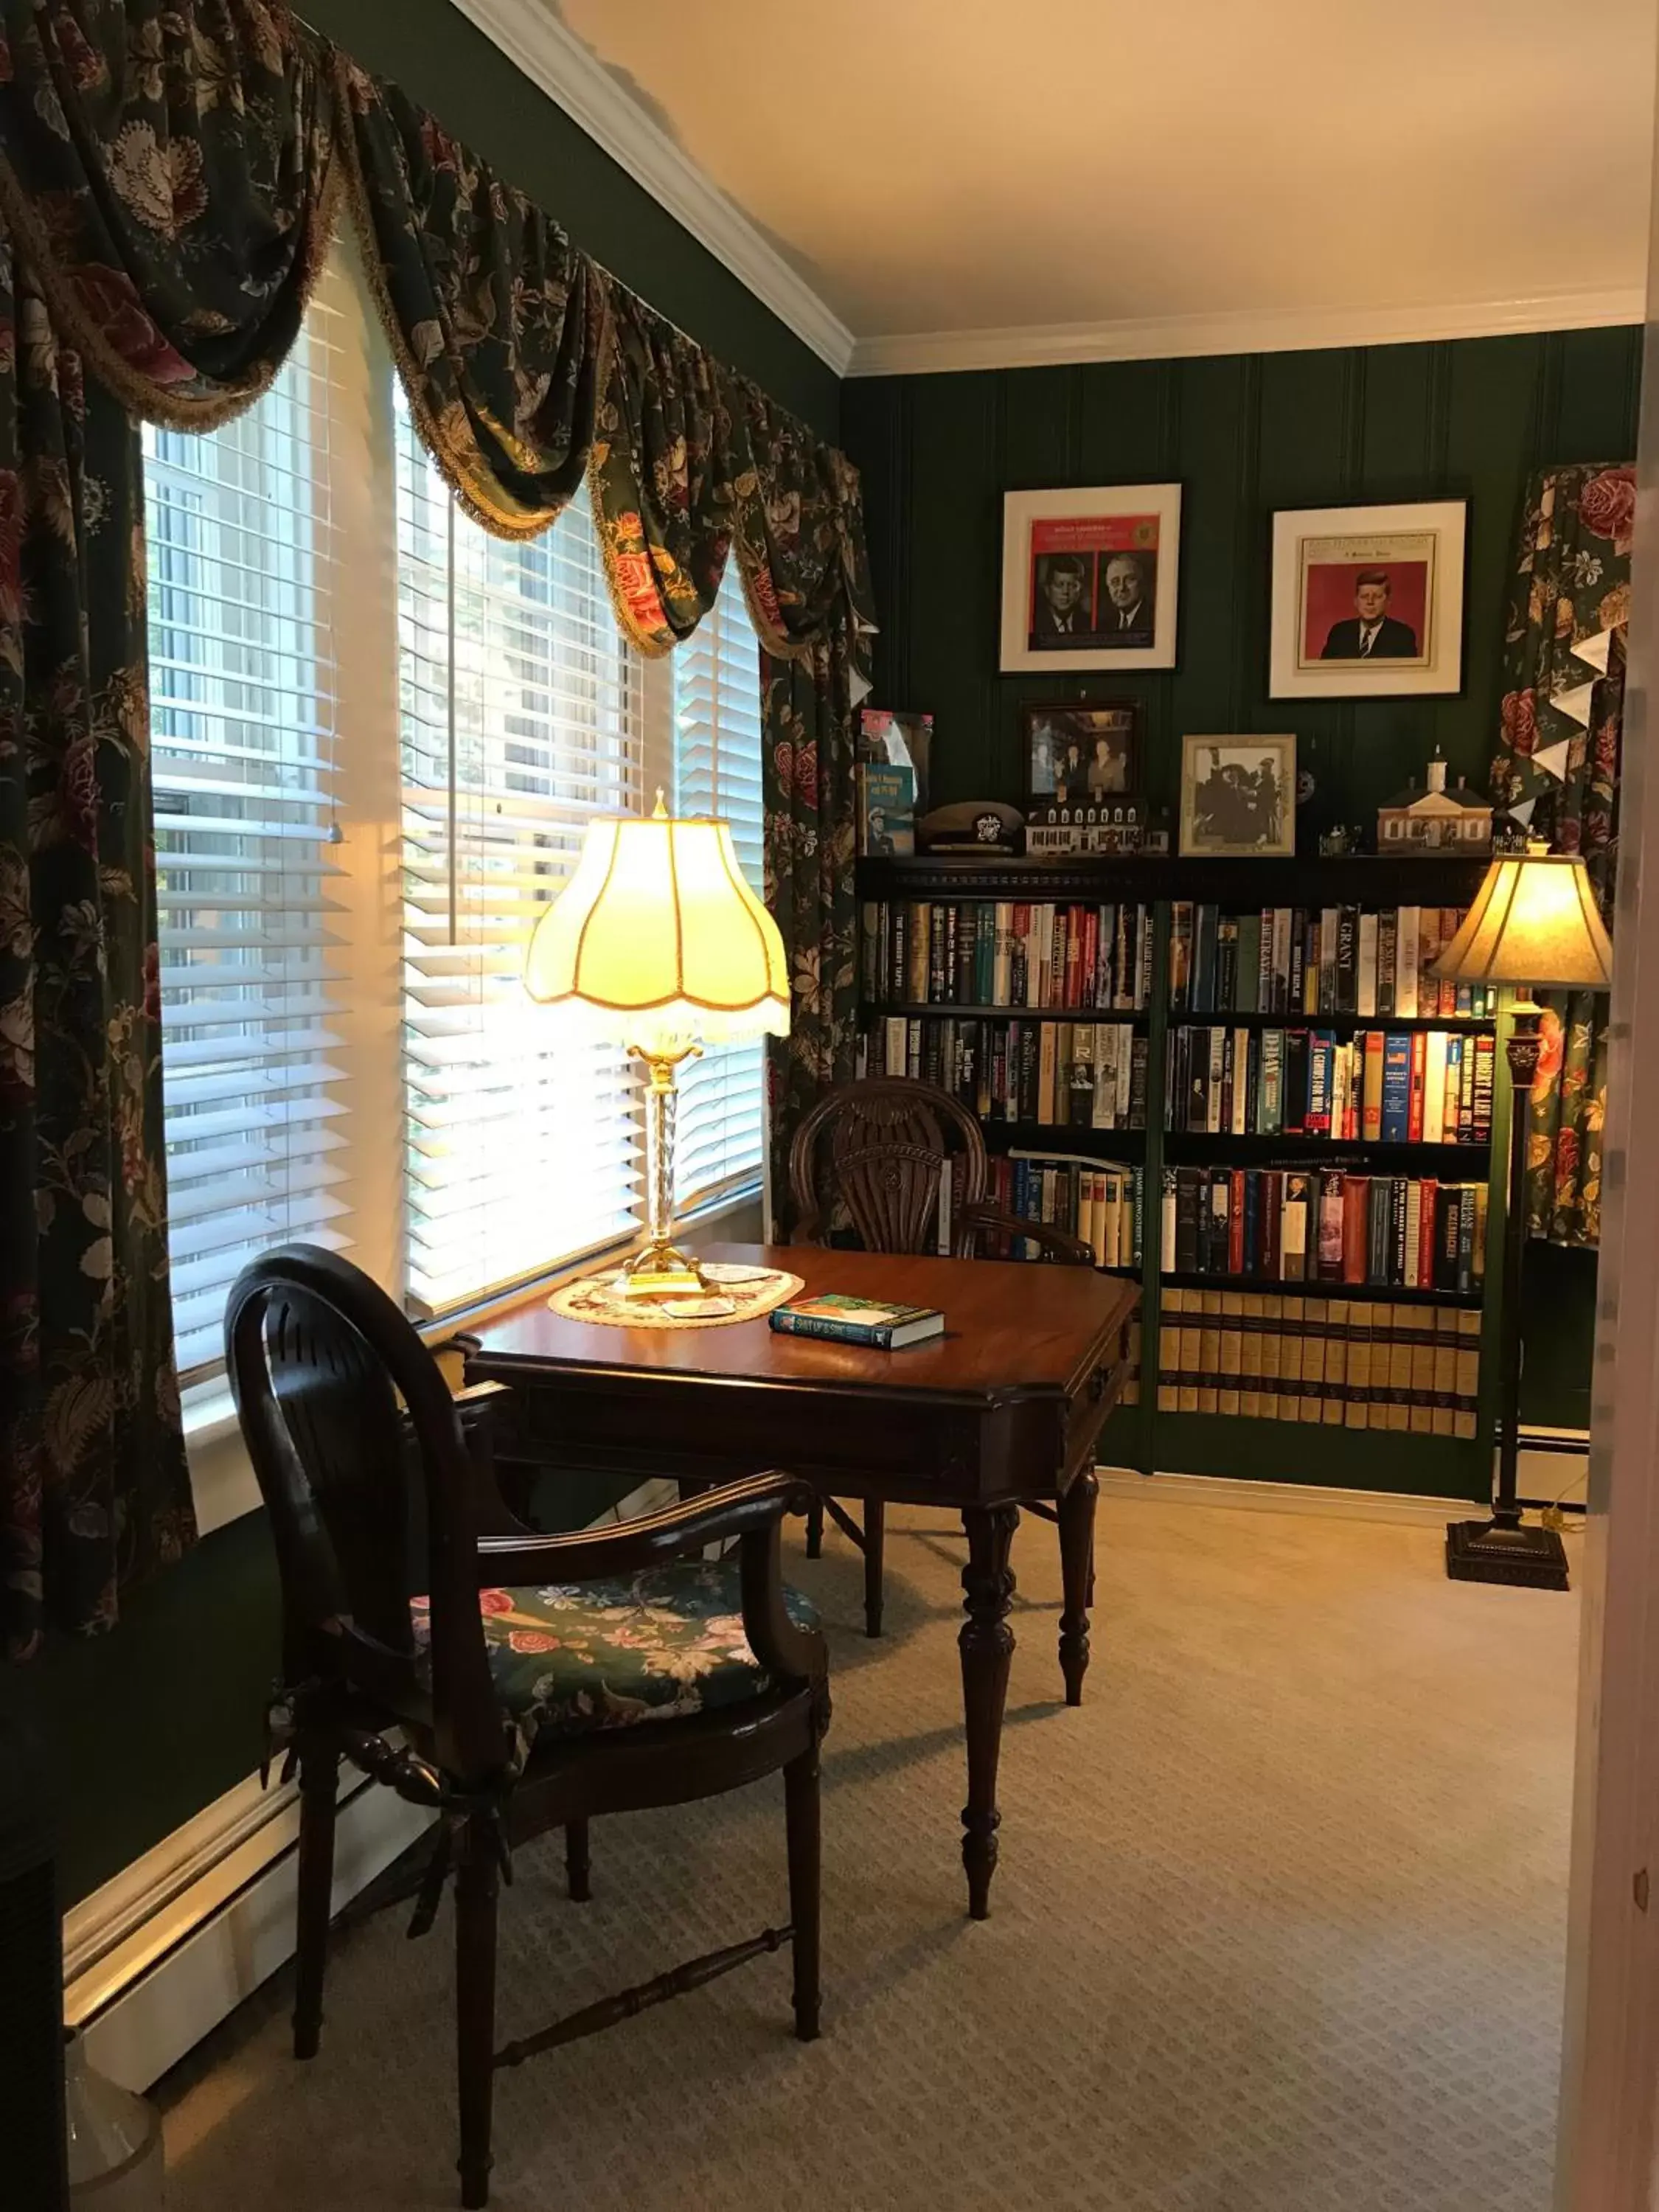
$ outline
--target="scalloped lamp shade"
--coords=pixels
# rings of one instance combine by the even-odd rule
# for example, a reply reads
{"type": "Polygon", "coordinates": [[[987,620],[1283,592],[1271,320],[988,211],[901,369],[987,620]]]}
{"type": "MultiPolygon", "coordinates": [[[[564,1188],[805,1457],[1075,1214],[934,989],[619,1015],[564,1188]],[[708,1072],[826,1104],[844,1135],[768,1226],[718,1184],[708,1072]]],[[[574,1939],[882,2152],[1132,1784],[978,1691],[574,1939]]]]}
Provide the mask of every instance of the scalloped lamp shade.
{"type": "Polygon", "coordinates": [[[1492,861],[1462,926],[1434,968],[1437,975],[1461,981],[1607,991],[1612,986],[1613,950],[1584,863],[1576,856],[1540,854],[1498,858],[1492,861]]]}
{"type": "Polygon", "coordinates": [[[743,876],[724,822],[668,817],[659,799],[651,817],[602,818],[589,823],[575,872],[534,928],[524,980],[532,997],[543,1003],[586,1009],[589,1028],[650,1054],[697,1040],[714,1043],[765,1032],[786,1036],[789,1027],[789,991],[786,951],[775,924],[743,876]]]}

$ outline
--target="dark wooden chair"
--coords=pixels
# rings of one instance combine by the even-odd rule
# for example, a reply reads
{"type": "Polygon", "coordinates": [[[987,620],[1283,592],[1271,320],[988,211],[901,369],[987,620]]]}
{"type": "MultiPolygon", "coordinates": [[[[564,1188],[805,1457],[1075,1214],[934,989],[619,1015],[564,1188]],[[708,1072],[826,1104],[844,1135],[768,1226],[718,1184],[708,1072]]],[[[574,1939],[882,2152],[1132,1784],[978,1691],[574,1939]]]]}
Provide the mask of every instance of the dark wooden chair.
{"type": "Polygon", "coordinates": [[[571,1535],[532,1534],[506,1510],[483,1463],[468,1454],[454,1402],[434,1360],[395,1304],[357,1269],[329,1252],[301,1245],[278,1249],[246,1268],[232,1290],[226,1321],[228,1362],[238,1410],[276,1545],[283,1593],[283,1668],[272,1735],[298,1775],[301,1802],[295,2055],[308,2059],[319,2045],[337,1777],[343,1759],[440,1817],[410,1933],[431,1927],[448,1870],[454,1869],[461,2203],[487,2203],[494,2070],[581,2037],[792,1942],[795,2033],[806,2040],[819,2032],[819,1743],[829,1717],[826,1650],[808,1606],[781,1582],[781,1518],[810,1502],[803,1485],[763,1474],[628,1524],[571,1535]],[[782,1769],[785,1787],[791,1920],[496,2049],[495,2044],[497,1883],[511,1880],[513,1846],[551,1828],[563,1827],[570,1896],[587,1895],[589,1820],[598,1814],[678,1803],[733,1789],[782,1769]],[[738,1556],[708,1565],[704,1548],[734,1537],[738,1556]]]}
{"type": "MultiPolygon", "coordinates": [[[[1095,1263],[1091,1246],[1067,1232],[1006,1212],[988,1201],[988,1162],[981,1127],[966,1108],[941,1089],[911,1079],[875,1076],[840,1086],[815,1105],[794,1135],[789,1165],[797,1243],[822,1243],[842,1214],[866,1249],[911,1253],[936,1251],[943,1164],[951,1163],[949,1243],[956,1257],[991,1257],[1015,1237],[1037,1243],[1043,1258],[1081,1267],[1095,1263]]],[[[1075,1480],[1064,1500],[1025,1508],[1060,1525],[1066,1613],[1080,1620],[1093,1595],[1093,1516],[1097,1484],[1091,1472],[1075,1480]]],[[[808,1516],[807,1556],[818,1557],[826,1513],[864,1555],[866,1632],[873,1638],[882,1632],[885,1505],[866,1500],[861,1522],[834,1499],[816,1499],[808,1516]]],[[[1067,1702],[1080,1703],[1082,1670],[1067,1664],[1067,1702]]]]}

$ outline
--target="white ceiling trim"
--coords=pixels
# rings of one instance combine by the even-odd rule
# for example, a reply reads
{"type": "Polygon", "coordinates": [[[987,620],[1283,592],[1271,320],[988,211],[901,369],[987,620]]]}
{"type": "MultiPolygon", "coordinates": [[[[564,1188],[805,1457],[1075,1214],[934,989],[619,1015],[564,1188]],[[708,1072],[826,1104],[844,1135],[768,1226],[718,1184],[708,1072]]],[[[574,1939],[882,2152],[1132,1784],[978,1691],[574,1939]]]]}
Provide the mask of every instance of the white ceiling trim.
{"type": "Polygon", "coordinates": [[[1212,314],[1035,326],[894,334],[858,339],[845,374],[854,377],[1295,350],[1443,340],[1642,323],[1647,312],[1642,289],[1632,287],[1449,305],[1224,312],[1212,314]]]}
{"type": "Polygon", "coordinates": [[[580,41],[538,0],[451,0],[500,49],[836,373],[844,376],[854,349],[853,334],[736,205],[628,94],[580,41]]]}

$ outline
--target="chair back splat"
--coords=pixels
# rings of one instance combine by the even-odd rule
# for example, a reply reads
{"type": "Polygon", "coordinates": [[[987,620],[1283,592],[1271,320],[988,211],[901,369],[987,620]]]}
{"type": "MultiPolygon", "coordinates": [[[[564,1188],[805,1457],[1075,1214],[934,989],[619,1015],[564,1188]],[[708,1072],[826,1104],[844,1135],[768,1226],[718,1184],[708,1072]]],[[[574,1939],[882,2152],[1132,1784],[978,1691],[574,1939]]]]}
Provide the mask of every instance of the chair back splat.
{"type": "Polygon", "coordinates": [[[900,1078],[872,1078],[841,1087],[819,1103],[804,1121],[792,1146],[790,1174],[798,1218],[797,1241],[813,1242],[824,1238],[838,1200],[865,1249],[890,1253],[921,1253],[935,1248],[942,1166],[951,1161],[951,1212],[963,1218],[984,1199],[988,1170],[983,1136],[974,1117],[951,1095],[929,1085],[900,1078]]]}
{"type": "Polygon", "coordinates": [[[478,1610],[474,1477],[453,1398],[434,1359],[395,1304],[356,1267],[322,1249],[298,1244],[273,1250],[242,1273],[227,1311],[227,1355],[234,1395],[277,1553],[282,1583],[285,1680],[331,1691],[342,1709],[356,1695],[416,1728],[435,1729],[437,1754],[452,1772],[479,1778],[502,1764],[507,1743],[491,1683],[478,1610]],[[430,1597],[430,1676],[418,1662],[408,1601],[421,1591],[430,1597]]]}

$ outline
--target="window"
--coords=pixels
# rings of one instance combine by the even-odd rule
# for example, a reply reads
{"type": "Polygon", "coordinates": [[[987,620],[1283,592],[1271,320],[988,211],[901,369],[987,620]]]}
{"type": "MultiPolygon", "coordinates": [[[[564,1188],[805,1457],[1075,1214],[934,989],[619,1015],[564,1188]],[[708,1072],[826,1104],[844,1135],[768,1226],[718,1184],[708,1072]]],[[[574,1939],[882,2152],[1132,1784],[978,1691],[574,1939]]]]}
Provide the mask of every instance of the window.
{"type": "Polygon", "coordinates": [[[518,545],[494,538],[461,514],[421,447],[398,392],[398,517],[405,893],[409,1293],[425,1312],[438,1312],[625,1233],[636,1224],[640,1143],[633,1071],[619,1050],[573,1042],[521,986],[526,944],[538,910],[552,900],[574,865],[586,821],[598,814],[638,811],[644,796],[643,664],[623,646],[591,522],[578,503],[542,537],[518,545]]]}
{"type": "Polygon", "coordinates": [[[220,1358],[225,1293],[240,1268],[261,1249],[292,1237],[332,1245],[343,1242],[351,1208],[337,1159],[346,1105],[336,1056],[338,969],[331,921],[331,831],[336,793],[334,672],[328,605],[337,556],[330,504],[331,313],[319,305],[270,394],[252,411],[210,437],[149,428],[144,432],[152,730],[173,1288],[179,1368],[185,1375],[220,1358]]]}
{"type": "MultiPolygon", "coordinates": [[[[632,1233],[640,1218],[644,1145],[635,1070],[617,1048],[579,1043],[522,990],[523,953],[536,916],[564,883],[592,816],[644,807],[660,782],[682,810],[726,817],[750,882],[761,883],[758,653],[733,566],[708,623],[666,664],[647,664],[623,647],[585,502],[527,544],[495,540],[459,512],[419,445],[366,297],[343,260],[327,272],[299,345],[264,401],[211,435],[145,431],[153,738],[174,1317],[181,1370],[193,1380],[218,1366],[227,1290],[251,1256],[289,1238],[344,1249],[421,1318],[443,1315],[632,1233]]],[[[761,1048],[721,1048],[685,1072],[678,1157],[683,1206],[752,1184],[762,1159],[761,1048]]]]}
{"type": "MultiPolygon", "coordinates": [[[[729,561],[717,602],[697,630],[671,655],[674,729],[674,805],[676,813],[716,816],[730,823],[738,861],[757,896],[763,896],[762,721],[758,641],[748,612],[735,558],[729,561]]],[[[764,1139],[764,1046],[757,1040],[716,1047],[681,1069],[676,1161],[677,1205],[689,1208],[758,1182],[764,1139]]]]}

